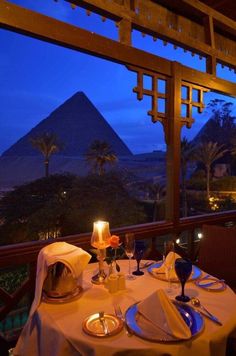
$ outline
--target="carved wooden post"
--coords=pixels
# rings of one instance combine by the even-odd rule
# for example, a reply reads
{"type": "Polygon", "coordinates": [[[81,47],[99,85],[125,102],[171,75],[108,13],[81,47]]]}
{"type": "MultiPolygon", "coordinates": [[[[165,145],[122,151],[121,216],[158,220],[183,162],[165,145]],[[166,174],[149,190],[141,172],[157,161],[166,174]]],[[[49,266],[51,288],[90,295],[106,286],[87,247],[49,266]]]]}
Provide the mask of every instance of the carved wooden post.
{"type": "Polygon", "coordinates": [[[172,72],[172,76],[170,82],[170,89],[168,97],[169,106],[168,113],[168,128],[167,155],[167,185],[166,208],[166,220],[173,221],[174,225],[178,225],[180,216],[180,149],[181,136],[180,138],[182,124],[181,119],[181,65],[176,62],[172,62],[171,65],[172,72]]]}

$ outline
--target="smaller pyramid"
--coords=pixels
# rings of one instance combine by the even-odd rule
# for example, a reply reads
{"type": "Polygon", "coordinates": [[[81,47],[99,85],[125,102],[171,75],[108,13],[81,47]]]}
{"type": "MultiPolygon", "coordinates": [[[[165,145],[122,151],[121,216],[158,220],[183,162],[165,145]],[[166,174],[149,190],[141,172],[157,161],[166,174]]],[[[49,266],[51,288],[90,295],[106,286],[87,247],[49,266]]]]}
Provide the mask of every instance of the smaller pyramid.
{"type": "Polygon", "coordinates": [[[27,156],[38,156],[42,154],[39,151],[33,148],[30,142],[30,137],[35,137],[45,132],[52,132],[56,134],[59,140],[63,145],[63,149],[59,151],[56,155],[60,156],[79,157],[83,156],[88,149],[88,148],[94,140],[103,140],[110,144],[110,145],[117,156],[132,156],[132,153],[88,98],[83,92],[78,92],[52,112],[47,118],[43,120],[24,136],[3,153],[1,157],[12,156],[18,157],[27,156]]]}

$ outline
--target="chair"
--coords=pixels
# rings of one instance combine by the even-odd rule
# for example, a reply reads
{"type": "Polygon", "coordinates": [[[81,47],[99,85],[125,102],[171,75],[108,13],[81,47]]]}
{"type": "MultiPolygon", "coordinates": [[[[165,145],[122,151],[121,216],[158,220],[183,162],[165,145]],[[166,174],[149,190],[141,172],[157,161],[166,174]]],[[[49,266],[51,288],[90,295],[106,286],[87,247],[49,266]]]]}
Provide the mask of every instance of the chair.
{"type": "Polygon", "coordinates": [[[211,225],[203,225],[203,237],[200,243],[199,253],[198,258],[198,264],[201,269],[210,274],[226,281],[226,282],[232,289],[236,290],[236,228],[211,225]]]}

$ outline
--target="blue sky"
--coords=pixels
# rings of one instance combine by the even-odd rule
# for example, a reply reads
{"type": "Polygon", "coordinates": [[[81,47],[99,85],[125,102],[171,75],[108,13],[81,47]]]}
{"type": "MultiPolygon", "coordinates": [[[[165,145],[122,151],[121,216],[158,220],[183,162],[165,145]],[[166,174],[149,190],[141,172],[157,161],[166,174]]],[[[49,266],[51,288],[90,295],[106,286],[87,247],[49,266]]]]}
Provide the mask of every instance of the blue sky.
{"type": "MultiPolygon", "coordinates": [[[[165,149],[163,130],[160,123],[153,124],[147,113],[151,106],[150,98],[146,98],[142,101],[137,101],[136,96],[131,90],[136,86],[136,75],[120,65],[94,57],[4,30],[0,30],[1,51],[0,56],[0,76],[1,80],[0,93],[0,154],[14,143],[77,91],[83,91],[103,115],[113,128],[129,147],[133,153],[149,152],[159,149],[165,149]]],[[[87,16],[85,10],[81,9],[72,10],[67,2],[61,1],[57,3],[52,0],[16,0],[12,2],[55,17],[61,20],[72,23],[86,29],[114,39],[118,38],[117,28],[114,23],[110,21],[102,22],[100,17],[96,15],[87,16]]],[[[161,40],[154,42],[150,36],[143,37],[139,32],[134,31],[132,37],[134,46],[166,58],[172,59],[200,70],[204,72],[205,60],[200,60],[197,55],[193,57],[189,52],[185,53],[182,49],[175,50],[171,44],[164,46],[161,40]]],[[[192,139],[206,121],[207,114],[196,115],[196,121],[191,130],[184,129],[182,134],[192,139]]],[[[236,76],[226,68],[222,69],[219,65],[217,74],[229,80],[236,81],[236,76]]],[[[205,99],[206,104],[214,97],[222,98],[236,103],[235,99],[223,97],[212,93],[207,93],[205,99]]]]}

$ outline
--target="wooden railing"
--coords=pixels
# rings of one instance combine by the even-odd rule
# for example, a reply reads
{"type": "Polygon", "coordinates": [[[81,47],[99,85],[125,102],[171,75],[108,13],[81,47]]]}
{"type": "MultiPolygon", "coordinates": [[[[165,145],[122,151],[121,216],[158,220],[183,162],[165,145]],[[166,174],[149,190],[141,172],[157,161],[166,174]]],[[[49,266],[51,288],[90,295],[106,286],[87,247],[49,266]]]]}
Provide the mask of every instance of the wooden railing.
{"type": "MultiPolygon", "coordinates": [[[[194,259],[196,255],[196,241],[194,241],[194,229],[201,228],[203,224],[215,224],[219,225],[229,222],[236,222],[236,211],[228,211],[224,212],[190,217],[181,219],[179,223],[174,225],[172,222],[163,222],[153,223],[131,226],[127,226],[111,230],[112,233],[119,235],[122,240],[126,233],[134,233],[136,239],[151,239],[151,243],[152,256],[159,253],[155,250],[156,240],[164,235],[169,235],[166,237],[175,239],[185,231],[188,237],[186,247],[187,252],[190,258],[194,259]]],[[[0,321],[7,317],[8,314],[14,310],[16,306],[23,296],[30,293],[30,300],[32,300],[34,293],[36,264],[39,251],[45,246],[50,243],[55,242],[55,239],[50,240],[30,242],[12,245],[4,246],[0,248],[0,269],[10,268],[25,264],[29,264],[29,273],[27,279],[12,295],[0,288],[0,299],[3,305],[0,309],[0,321]]],[[[86,250],[91,248],[90,243],[91,233],[86,233],[75,235],[62,237],[56,239],[56,241],[64,241],[78,246],[86,250]]]]}

